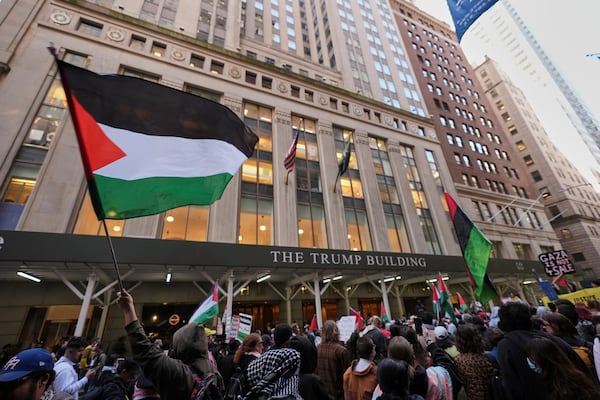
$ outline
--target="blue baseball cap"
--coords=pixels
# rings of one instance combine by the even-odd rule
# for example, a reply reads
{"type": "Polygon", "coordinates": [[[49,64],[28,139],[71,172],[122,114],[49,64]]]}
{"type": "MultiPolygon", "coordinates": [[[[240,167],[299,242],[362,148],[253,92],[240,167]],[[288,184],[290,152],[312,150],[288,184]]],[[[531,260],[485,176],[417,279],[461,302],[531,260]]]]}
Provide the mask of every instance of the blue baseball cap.
{"type": "Polygon", "coordinates": [[[7,362],[0,371],[0,382],[10,382],[21,378],[37,371],[53,371],[54,363],[51,354],[46,350],[39,348],[33,348],[22,351],[7,361],[7,362]]]}

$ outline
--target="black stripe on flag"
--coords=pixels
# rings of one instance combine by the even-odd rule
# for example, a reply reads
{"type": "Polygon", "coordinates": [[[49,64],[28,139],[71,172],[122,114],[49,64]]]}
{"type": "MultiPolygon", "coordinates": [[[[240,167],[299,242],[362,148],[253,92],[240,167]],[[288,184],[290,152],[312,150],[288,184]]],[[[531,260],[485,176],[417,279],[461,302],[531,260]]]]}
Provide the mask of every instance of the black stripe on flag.
{"type": "Polygon", "coordinates": [[[196,139],[218,139],[232,144],[248,157],[252,155],[258,138],[235,113],[225,106],[207,99],[139,78],[120,75],[100,75],[85,69],[80,68],[62,61],[57,61],[62,75],[66,79],[69,89],[83,107],[100,123],[113,127],[144,134],[162,136],[173,136],[196,139]]]}

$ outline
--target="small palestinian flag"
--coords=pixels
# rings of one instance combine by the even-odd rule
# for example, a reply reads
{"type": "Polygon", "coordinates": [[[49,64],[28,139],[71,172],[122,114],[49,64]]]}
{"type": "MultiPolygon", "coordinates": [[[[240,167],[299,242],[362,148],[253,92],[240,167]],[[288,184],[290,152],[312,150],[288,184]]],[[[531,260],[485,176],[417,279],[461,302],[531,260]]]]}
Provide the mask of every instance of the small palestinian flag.
{"type": "Polygon", "coordinates": [[[468,307],[465,301],[461,295],[461,294],[457,292],[457,296],[459,307],[461,312],[464,313],[467,311],[468,307]]]}
{"type": "Polygon", "coordinates": [[[434,315],[435,315],[437,320],[440,316],[440,294],[438,289],[436,285],[432,285],[432,303],[434,315]]]}
{"type": "Polygon", "coordinates": [[[227,107],[207,99],[138,78],[118,75],[100,75],[64,62],[56,60],[78,140],[93,207],[99,220],[108,219],[124,219],[154,214],[185,205],[209,205],[220,198],[226,186],[246,159],[252,156],[258,137],[227,107]]]}
{"type": "Polygon", "coordinates": [[[390,322],[390,318],[387,312],[384,302],[381,302],[381,318],[384,323],[386,323],[390,322]]]}
{"type": "Polygon", "coordinates": [[[216,316],[219,312],[218,301],[218,286],[215,282],[213,289],[209,295],[199,307],[193,314],[190,318],[188,324],[195,323],[202,324],[210,320],[216,316]]]}
{"type": "Polygon", "coordinates": [[[364,325],[362,317],[360,313],[352,308],[351,306],[349,309],[351,315],[355,316],[355,321],[356,331],[361,331],[364,327],[364,325]]]}
{"type": "Polygon", "coordinates": [[[448,193],[444,193],[454,227],[463,256],[468,274],[478,299],[482,302],[486,302],[498,296],[497,292],[492,283],[487,273],[487,269],[492,247],[492,243],[486,238],[467,216],[452,197],[448,193]]]}
{"type": "Polygon", "coordinates": [[[446,312],[455,322],[456,320],[455,314],[454,312],[454,308],[450,300],[451,294],[443,279],[442,273],[438,273],[439,298],[440,308],[446,312]]]}

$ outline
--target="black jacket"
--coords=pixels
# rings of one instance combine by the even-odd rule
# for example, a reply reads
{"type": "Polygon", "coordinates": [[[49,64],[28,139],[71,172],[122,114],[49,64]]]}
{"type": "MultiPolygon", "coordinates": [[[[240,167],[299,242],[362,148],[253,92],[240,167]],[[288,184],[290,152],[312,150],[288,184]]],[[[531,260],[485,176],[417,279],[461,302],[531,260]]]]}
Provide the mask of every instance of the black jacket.
{"type": "Polygon", "coordinates": [[[510,394],[511,399],[518,400],[544,400],[548,398],[548,394],[547,387],[543,383],[541,375],[531,370],[526,361],[527,357],[526,346],[530,339],[541,337],[550,338],[554,343],[558,345],[580,370],[590,376],[589,371],[581,359],[572,349],[568,344],[558,337],[548,335],[542,332],[522,330],[517,330],[505,333],[504,338],[498,343],[498,359],[505,388],[510,394]]]}

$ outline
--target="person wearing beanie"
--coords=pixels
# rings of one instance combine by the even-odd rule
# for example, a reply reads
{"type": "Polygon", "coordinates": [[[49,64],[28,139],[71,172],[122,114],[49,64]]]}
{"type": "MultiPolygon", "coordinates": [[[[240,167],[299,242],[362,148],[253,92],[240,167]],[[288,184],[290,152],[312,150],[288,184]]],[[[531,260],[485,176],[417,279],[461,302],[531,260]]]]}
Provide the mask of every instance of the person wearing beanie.
{"type": "Polygon", "coordinates": [[[18,353],[7,361],[0,371],[0,399],[5,400],[47,400],[72,399],[72,396],[61,392],[55,392],[52,387],[52,383],[55,377],[54,362],[51,353],[41,348],[32,348],[18,353]]]}
{"type": "Polygon", "coordinates": [[[325,387],[319,376],[314,373],[316,368],[317,360],[317,351],[316,346],[312,343],[310,339],[305,336],[295,336],[290,339],[289,347],[298,351],[300,355],[299,393],[304,400],[329,400],[329,396],[325,387]]]}
{"type": "Polygon", "coordinates": [[[274,345],[273,348],[281,348],[286,347],[288,342],[293,335],[293,332],[291,326],[285,323],[282,323],[275,326],[273,334],[274,345]]]}

